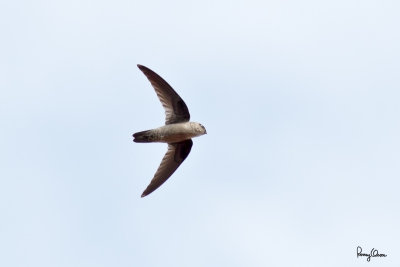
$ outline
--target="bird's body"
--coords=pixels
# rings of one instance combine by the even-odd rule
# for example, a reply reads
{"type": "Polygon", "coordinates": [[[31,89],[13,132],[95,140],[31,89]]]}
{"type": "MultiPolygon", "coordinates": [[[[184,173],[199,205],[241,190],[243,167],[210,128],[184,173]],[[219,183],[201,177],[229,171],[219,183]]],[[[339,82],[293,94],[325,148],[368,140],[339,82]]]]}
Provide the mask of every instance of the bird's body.
{"type": "Polygon", "coordinates": [[[139,69],[144,73],[151,83],[157,94],[165,110],[166,118],[165,125],[151,130],[142,131],[133,134],[134,142],[141,143],[159,142],[168,143],[168,149],[159,167],[150,183],[142,195],[143,197],[151,193],[164,183],[175,171],[186,158],[190,152],[193,143],[191,138],[199,136],[207,133],[205,128],[199,123],[189,121],[190,115],[186,104],[168,83],[156,73],[144,66],[138,65],[139,69]]]}
{"type": "Polygon", "coordinates": [[[170,143],[174,143],[179,142],[193,138],[202,135],[203,133],[201,124],[194,122],[184,122],[182,123],[177,123],[165,125],[154,129],[141,132],[134,134],[134,142],[143,143],[153,142],[170,143]]]}

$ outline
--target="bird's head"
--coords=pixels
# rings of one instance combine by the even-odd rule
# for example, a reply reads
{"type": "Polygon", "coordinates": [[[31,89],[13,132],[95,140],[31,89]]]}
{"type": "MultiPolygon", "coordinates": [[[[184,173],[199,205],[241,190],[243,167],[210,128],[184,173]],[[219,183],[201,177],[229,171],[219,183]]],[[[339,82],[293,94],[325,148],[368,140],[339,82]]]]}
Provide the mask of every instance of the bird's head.
{"type": "Polygon", "coordinates": [[[197,135],[198,136],[202,135],[207,134],[207,132],[205,128],[202,124],[194,122],[192,122],[192,127],[195,131],[197,135]]]}

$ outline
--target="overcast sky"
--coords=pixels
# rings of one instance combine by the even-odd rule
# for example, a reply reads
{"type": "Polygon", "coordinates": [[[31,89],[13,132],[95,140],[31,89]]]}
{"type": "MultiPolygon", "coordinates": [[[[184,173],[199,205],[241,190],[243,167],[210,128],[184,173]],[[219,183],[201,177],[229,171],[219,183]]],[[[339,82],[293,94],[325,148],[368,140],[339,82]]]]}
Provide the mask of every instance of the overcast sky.
{"type": "Polygon", "coordinates": [[[366,0],[306,1],[210,1],[90,1],[86,0],[40,1],[4,1],[0,3],[0,266],[58,267],[115,266],[367,266],[400,266],[400,261],[400,163],[400,79],[400,5],[398,1],[366,0]],[[153,88],[135,64],[142,64],[152,69],[168,81],[186,102],[193,120],[203,124],[209,134],[195,139],[191,153],[174,175],[159,189],[145,198],[139,198],[153,176],[167,148],[166,144],[138,144],[132,142],[131,133],[161,126],[164,122],[164,112],[153,88]],[[373,247],[388,257],[368,260],[356,256],[357,245],[367,254],[373,247]]]}

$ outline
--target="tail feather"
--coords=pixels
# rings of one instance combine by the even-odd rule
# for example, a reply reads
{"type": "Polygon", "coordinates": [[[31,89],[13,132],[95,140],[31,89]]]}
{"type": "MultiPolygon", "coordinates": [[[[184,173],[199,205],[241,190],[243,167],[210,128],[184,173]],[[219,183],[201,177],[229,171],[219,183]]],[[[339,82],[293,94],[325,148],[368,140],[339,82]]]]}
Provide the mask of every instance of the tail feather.
{"type": "Polygon", "coordinates": [[[139,143],[144,143],[153,142],[154,140],[154,135],[151,130],[148,130],[139,132],[133,134],[134,140],[132,141],[139,143]]]}

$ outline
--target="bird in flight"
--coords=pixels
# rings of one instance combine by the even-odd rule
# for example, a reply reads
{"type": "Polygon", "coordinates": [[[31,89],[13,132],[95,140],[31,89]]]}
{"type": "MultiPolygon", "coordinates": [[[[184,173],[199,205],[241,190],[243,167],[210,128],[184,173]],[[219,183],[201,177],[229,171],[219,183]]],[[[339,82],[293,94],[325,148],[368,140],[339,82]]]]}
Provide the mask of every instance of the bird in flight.
{"type": "Polygon", "coordinates": [[[139,143],[159,142],[168,144],[168,149],[162,160],[160,165],[149,185],[142,194],[141,197],[147,196],[159,187],[171,176],[190,153],[193,143],[191,138],[207,134],[205,127],[199,123],[195,122],[190,122],[190,116],[189,111],[184,101],[166,81],[153,71],[146,67],[138,64],[138,68],[143,72],[152,85],[165,111],[165,125],[158,128],[139,132],[133,134],[133,141],[139,143]]]}

